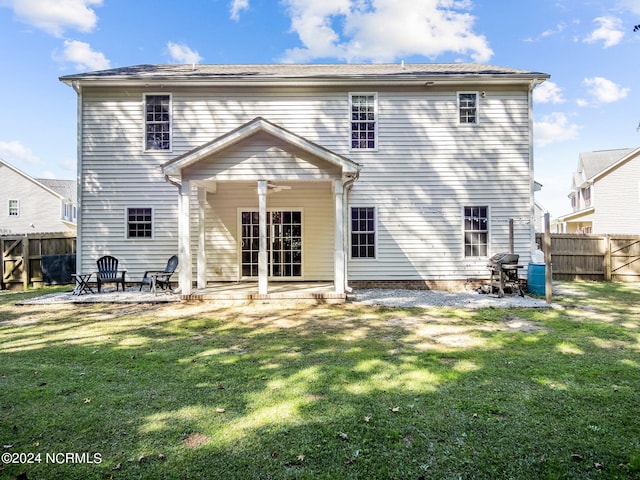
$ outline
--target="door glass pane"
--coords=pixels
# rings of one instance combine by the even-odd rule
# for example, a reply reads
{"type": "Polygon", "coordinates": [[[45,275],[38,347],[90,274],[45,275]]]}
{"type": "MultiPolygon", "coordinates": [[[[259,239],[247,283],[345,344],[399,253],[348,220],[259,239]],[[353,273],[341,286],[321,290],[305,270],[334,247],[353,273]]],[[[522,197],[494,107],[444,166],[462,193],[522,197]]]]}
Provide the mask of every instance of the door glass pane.
{"type": "MultiPolygon", "coordinates": [[[[302,277],[302,270],[301,266],[302,260],[302,213],[298,211],[274,211],[267,214],[267,248],[269,277],[302,277]]],[[[259,231],[259,217],[258,212],[241,212],[241,219],[242,244],[241,267],[242,277],[254,277],[258,275],[259,231]]]]}

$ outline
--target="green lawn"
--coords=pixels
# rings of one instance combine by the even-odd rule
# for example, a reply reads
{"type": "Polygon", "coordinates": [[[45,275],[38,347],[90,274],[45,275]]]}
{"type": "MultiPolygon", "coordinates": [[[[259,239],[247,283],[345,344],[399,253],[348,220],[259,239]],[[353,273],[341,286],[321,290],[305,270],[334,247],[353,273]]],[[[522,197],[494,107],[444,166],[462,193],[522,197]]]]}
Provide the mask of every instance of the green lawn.
{"type": "Polygon", "coordinates": [[[3,446],[0,478],[57,479],[453,479],[640,479],[640,285],[577,283],[569,285],[574,293],[553,298],[563,309],[402,309],[356,306],[309,306],[291,304],[236,306],[209,304],[15,306],[15,302],[29,294],[0,293],[0,440],[3,446]]]}

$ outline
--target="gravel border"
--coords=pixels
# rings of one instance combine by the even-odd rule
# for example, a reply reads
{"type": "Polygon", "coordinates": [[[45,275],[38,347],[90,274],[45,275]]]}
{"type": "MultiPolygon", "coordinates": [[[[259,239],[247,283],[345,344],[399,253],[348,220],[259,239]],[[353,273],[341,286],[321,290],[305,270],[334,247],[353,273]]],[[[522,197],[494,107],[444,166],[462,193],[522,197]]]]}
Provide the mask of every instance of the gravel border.
{"type": "MultiPolygon", "coordinates": [[[[458,308],[551,308],[544,299],[526,296],[506,295],[501,298],[494,294],[481,294],[474,291],[458,292],[451,292],[431,290],[381,289],[355,289],[348,297],[348,302],[365,305],[372,305],[411,308],[411,307],[422,308],[445,307],[458,308]]],[[[140,292],[137,287],[130,287],[124,292],[108,289],[99,294],[72,295],[72,291],[45,295],[18,303],[20,305],[114,303],[148,303],[152,304],[177,302],[181,301],[180,295],[162,291],[155,295],[147,291],[140,292]]]]}
{"type": "Polygon", "coordinates": [[[518,295],[506,295],[501,298],[494,294],[481,294],[474,291],[458,292],[450,292],[429,290],[379,289],[357,289],[350,296],[353,302],[365,305],[378,305],[382,306],[427,308],[434,307],[475,308],[550,308],[551,306],[543,299],[526,296],[522,297],[518,295]]]}

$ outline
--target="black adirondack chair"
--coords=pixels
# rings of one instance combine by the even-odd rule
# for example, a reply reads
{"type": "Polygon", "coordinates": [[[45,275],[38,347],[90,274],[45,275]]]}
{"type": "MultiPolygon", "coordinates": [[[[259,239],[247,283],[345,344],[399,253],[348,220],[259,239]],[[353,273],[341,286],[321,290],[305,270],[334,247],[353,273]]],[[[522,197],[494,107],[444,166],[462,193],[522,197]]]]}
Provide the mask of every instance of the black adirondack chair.
{"type": "Polygon", "coordinates": [[[118,259],[112,256],[107,255],[99,258],[97,261],[97,265],[98,271],[96,276],[98,292],[101,292],[102,284],[109,283],[116,283],[116,288],[118,291],[119,285],[122,285],[122,290],[125,291],[125,279],[126,271],[118,271],[118,259]]]}
{"type": "Polygon", "coordinates": [[[157,286],[164,290],[167,289],[172,290],[171,287],[170,280],[178,265],[178,256],[173,254],[169,259],[165,268],[164,271],[146,271],[140,283],[140,292],[144,285],[149,285],[150,291],[156,294],[157,286]]]}

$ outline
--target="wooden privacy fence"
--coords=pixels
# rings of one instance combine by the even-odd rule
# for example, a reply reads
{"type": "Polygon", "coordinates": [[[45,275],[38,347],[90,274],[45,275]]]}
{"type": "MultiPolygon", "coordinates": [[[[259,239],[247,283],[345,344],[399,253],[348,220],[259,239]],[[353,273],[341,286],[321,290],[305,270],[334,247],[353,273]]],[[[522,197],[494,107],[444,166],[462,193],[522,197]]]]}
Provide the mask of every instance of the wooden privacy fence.
{"type": "MultiPolygon", "coordinates": [[[[631,281],[640,281],[640,235],[555,234],[551,233],[551,253],[553,278],[557,280],[631,281]]],[[[543,246],[543,234],[537,234],[537,242],[543,246]]]]}
{"type": "Polygon", "coordinates": [[[51,233],[45,234],[8,235],[0,236],[0,289],[27,289],[31,286],[37,286],[43,284],[43,278],[41,264],[42,256],[47,255],[76,254],[76,233],[51,233]]]}

